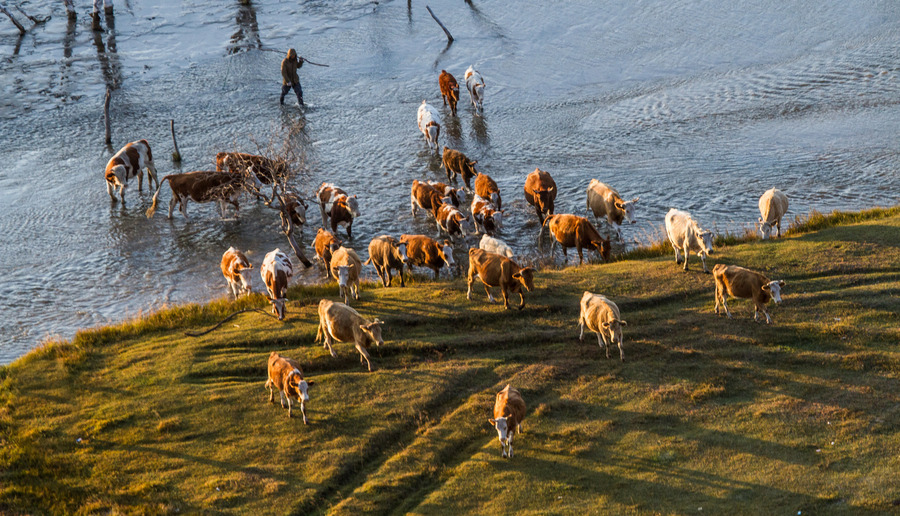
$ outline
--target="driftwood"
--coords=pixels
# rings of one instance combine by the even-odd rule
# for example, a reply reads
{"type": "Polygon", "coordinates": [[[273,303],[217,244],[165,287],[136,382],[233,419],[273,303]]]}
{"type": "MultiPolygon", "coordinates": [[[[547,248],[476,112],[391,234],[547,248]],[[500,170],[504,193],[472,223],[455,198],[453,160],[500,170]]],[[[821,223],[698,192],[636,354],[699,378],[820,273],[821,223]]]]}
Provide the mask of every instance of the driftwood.
{"type": "Polygon", "coordinates": [[[52,17],[48,16],[42,17],[40,18],[32,16],[28,14],[19,6],[14,7],[23,15],[35,24],[41,24],[47,22],[52,17]]]}
{"type": "Polygon", "coordinates": [[[73,19],[77,17],[77,14],[74,5],[73,0],[63,0],[67,13],[68,18],[73,19]]]}
{"type": "Polygon", "coordinates": [[[105,131],[105,142],[107,145],[111,145],[111,126],[109,110],[110,106],[111,96],[109,87],[107,87],[105,98],[104,107],[105,131]]]}
{"type": "Polygon", "coordinates": [[[181,162],[182,159],[178,148],[177,143],[174,125],[174,119],[170,119],[170,128],[173,141],[174,149],[175,149],[172,155],[173,162],[181,162]]]}
{"type": "Polygon", "coordinates": [[[8,16],[9,18],[18,29],[20,33],[24,35],[26,33],[26,29],[15,18],[4,5],[0,4],[0,12],[8,16]]]}
{"type": "Polygon", "coordinates": [[[453,37],[447,29],[442,23],[436,16],[428,5],[425,6],[432,18],[438,23],[438,25],[442,28],[448,39],[448,44],[452,43],[455,39],[453,37]]]}

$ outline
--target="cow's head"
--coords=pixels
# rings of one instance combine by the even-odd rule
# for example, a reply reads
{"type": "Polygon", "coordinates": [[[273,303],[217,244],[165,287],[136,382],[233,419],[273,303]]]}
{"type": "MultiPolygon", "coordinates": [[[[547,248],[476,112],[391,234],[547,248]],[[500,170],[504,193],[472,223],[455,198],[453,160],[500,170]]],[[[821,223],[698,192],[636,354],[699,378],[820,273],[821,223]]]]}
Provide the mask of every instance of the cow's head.
{"type": "Polygon", "coordinates": [[[299,370],[295,369],[289,374],[288,381],[288,394],[304,402],[309,402],[308,390],[309,386],[314,384],[315,380],[305,380],[299,370]]]}
{"type": "Polygon", "coordinates": [[[513,279],[519,282],[528,292],[533,291],[534,287],[533,281],[534,277],[535,269],[530,267],[526,267],[517,272],[512,275],[513,279]]]}
{"type": "Polygon", "coordinates": [[[760,217],[757,224],[762,240],[768,239],[773,228],[775,224],[768,222],[764,222],[762,218],[760,217]]]}
{"type": "Polygon", "coordinates": [[[465,216],[460,212],[458,212],[457,219],[459,226],[463,236],[471,234],[476,233],[476,231],[474,223],[470,216],[465,216]]]}
{"type": "Polygon", "coordinates": [[[776,281],[772,281],[762,286],[762,290],[770,294],[773,300],[777,304],[782,302],[780,294],[781,289],[786,283],[782,280],[778,280],[776,281]]]}
{"type": "Polygon", "coordinates": [[[266,297],[272,305],[272,313],[277,316],[279,322],[285,318],[286,310],[286,298],[273,298],[266,295],[266,297]]]}
{"type": "Polygon", "coordinates": [[[465,159],[464,167],[465,171],[472,176],[476,176],[477,172],[474,166],[479,162],[476,160],[465,159]]]}
{"type": "Polygon", "coordinates": [[[490,218],[492,219],[494,225],[497,230],[501,229],[502,225],[502,221],[503,211],[499,210],[494,210],[491,214],[490,218]]]}
{"type": "Polygon", "coordinates": [[[545,189],[537,188],[534,191],[534,199],[536,206],[540,209],[541,213],[549,215],[553,210],[556,191],[555,187],[550,187],[545,189]]]}
{"type": "Polygon", "coordinates": [[[383,322],[376,318],[373,322],[360,325],[360,329],[365,333],[369,340],[373,342],[378,346],[382,345],[384,342],[382,336],[381,326],[383,322]]]}
{"type": "Polygon", "coordinates": [[[241,264],[236,264],[236,270],[240,277],[242,288],[245,292],[250,293],[252,284],[251,281],[251,272],[253,268],[252,264],[245,266],[241,264]]]}
{"type": "Polygon", "coordinates": [[[351,270],[356,266],[352,263],[348,265],[341,265],[333,267],[337,270],[338,279],[339,287],[346,287],[349,282],[351,270]]]}
{"type": "Polygon", "coordinates": [[[615,207],[623,213],[626,220],[631,223],[636,223],[635,215],[635,204],[639,201],[639,196],[630,201],[615,201],[615,207]]]}
{"type": "Polygon", "coordinates": [[[347,207],[353,217],[359,217],[360,215],[358,204],[357,195],[347,196],[346,203],[347,207]]]}
{"type": "Polygon", "coordinates": [[[702,230],[698,235],[699,239],[699,243],[701,247],[701,251],[697,254],[705,254],[710,255],[714,253],[713,246],[713,233],[708,230],[702,230]]]}
{"type": "MultiPolygon", "coordinates": [[[[489,419],[489,423],[492,424],[497,431],[498,435],[498,439],[505,449],[508,442],[509,432],[510,431],[507,417],[502,417],[494,419],[489,419]]],[[[504,448],[504,457],[506,453],[504,448]]]]}
{"type": "Polygon", "coordinates": [[[290,216],[293,223],[303,225],[301,224],[306,224],[306,213],[307,205],[303,200],[292,195],[287,202],[286,208],[290,216]]]}
{"type": "Polygon", "coordinates": [[[610,321],[605,321],[601,324],[602,328],[608,332],[611,332],[613,336],[612,340],[617,343],[622,341],[622,328],[620,327],[627,325],[626,321],[617,319],[614,319],[610,321]]]}
{"type": "Polygon", "coordinates": [[[500,194],[497,192],[491,192],[490,196],[490,200],[493,205],[497,207],[501,207],[501,201],[500,194]]]}
{"type": "Polygon", "coordinates": [[[610,261],[611,247],[611,243],[609,238],[603,239],[602,238],[598,240],[592,240],[591,243],[597,250],[601,257],[603,261],[607,263],[610,261]]]}
{"type": "Polygon", "coordinates": [[[400,260],[404,264],[408,264],[409,260],[407,254],[407,243],[403,242],[399,243],[393,240],[392,245],[393,253],[394,257],[400,260]]]}
{"type": "Polygon", "coordinates": [[[453,255],[453,250],[450,240],[445,239],[441,249],[443,259],[448,268],[453,268],[455,265],[455,261],[453,255]]]}

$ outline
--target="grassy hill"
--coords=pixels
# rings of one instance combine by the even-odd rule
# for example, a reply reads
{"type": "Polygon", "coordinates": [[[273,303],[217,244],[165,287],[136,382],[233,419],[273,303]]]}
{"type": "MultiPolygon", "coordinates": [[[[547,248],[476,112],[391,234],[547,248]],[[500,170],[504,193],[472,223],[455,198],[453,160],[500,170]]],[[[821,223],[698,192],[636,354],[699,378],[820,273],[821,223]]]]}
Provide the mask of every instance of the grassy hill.
{"type": "Polygon", "coordinates": [[[723,240],[711,263],[739,264],[786,281],[783,305],[769,305],[775,325],[755,324],[750,300],[732,300],[733,321],[714,315],[713,277],[701,273],[696,258],[689,273],[682,272],[669,255],[540,272],[523,312],[488,304],[480,285],[467,302],[465,279],[435,283],[418,276],[408,288],[364,286],[357,308],[363,315],[384,319],[385,346],[371,350],[375,372],[367,373],[351,344],[336,344],[337,359],[313,341],[317,327],[316,305],[321,296],[337,300],[336,285],[293,289],[284,323],[257,312],[242,313],[205,337],[188,337],[182,332],[207,328],[237,309],[268,306],[261,296],[172,308],[120,326],[80,332],[71,342],[53,342],[0,370],[0,513],[401,513],[434,514],[487,513],[834,514],[896,511],[900,490],[900,208],[817,219],[780,241],[723,240]],[[266,400],[266,359],[272,349],[301,361],[306,376],[317,381],[310,389],[309,426],[266,400]],[[578,342],[578,301],[585,290],[605,294],[618,304],[625,320],[625,363],[606,358],[592,333],[578,342]],[[495,394],[508,382],[521,389],[529,408],[513,460],[502,459],[494,430],[488,423],[495,394]]]}

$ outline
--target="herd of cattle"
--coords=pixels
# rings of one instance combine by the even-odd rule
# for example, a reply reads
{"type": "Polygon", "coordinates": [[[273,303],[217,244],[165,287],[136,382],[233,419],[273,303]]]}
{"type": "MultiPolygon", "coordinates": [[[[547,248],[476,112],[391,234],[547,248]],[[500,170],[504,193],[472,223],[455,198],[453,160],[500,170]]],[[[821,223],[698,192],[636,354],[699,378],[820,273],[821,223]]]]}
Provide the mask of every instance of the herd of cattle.
{"type": "MultiPolygon", "coordinates": [[[[383,344],[380,319],[367,319],[349,306],[352,298],[358,301],[362,266],[372,264],[384,287],[392,286],[392,270],[398,271],[401,287],[405,286],[404,268],[425,267],[432,270],[437,281],[441,268],[455,269],[454,245],[465,244],[465,236],[482,234],[478,248],[468,248],[467,299],[471,296],[476,277],[483,283],[489,302],[495,302],[491,287],[500,287],[505,309],[509,307],[509,295],[519,293],[519,310],[525,306],[523,290],[533,291],[536,269],[518,265],[511,247],[495,236],[501,230],[504,211],[499,185],[490,177],[476,170],[477,162],[444,145],[441,166],[446,170],[447,182],[412,180],[410,196],[411,212],[416,218],[420,211],[433,218],[442,237],[437,240],[425,235],[378,236],[371,240],[365,262],[337,236],[341,226],[351,240],[353,219],[361,215],[357,198],[331,183],[323,183],[315,194],[323,222],[312,243],[316,256],[324,265],[326,273],[338,283],[341,302],[322,299],[318,305],[319,324],[316,338],[335,356],[333,342],[353,343],[370,371],[372,367],[368,346],[383,344]]],[[[216,155],[216,170],[171,174],[159,181],[148,141],[144,140],[128,143],[108,161],[105,174],[108,193],[114,203],[116,188],[124,207],[124,192],[130,179],[137,177],[140,192],[146,168],[149,186],[157,185],[147,217],[154,216],[162,183],[168,182],[172,193],[168,215],[170,219],[176,204],[187,219],[186,202],[218,202],[223,215],[226,202],[239,209],[238,198],[249,180],[258,195],[262,185],[273,184],[286,166],[262,156],[225,151],[216,155]]],[[[541,224],[538,243],[549,230],[553,246],[560,243],[566,261],[568,248],[575,248],[582,265],[584,248],[596,250],[603,261],[610,261],[610,234],[621,238],[620,225],[627,221],[634,224],[637,198],[627,201],[613,188],[593,178],[586,189],[586,207],[608,230],[605,238],[585,216],[554,213],[558,186],[549,173],[537,168],[525,178],[523,192],[541,224]]],[[[765,308],[770,298],[779,304],[782,281],[771,281],[760,273],[736,266],[719,264],[714,267],[716,315],[722,306],[730,319],[726,295],[754,300],[756,321],[762,312],[769,324],[772,320],[765,308]]],[[[601,349],[617,345],[621,361],[625,360],[621,327],[626,325],[615,302],[602,295],[584,292],[580,305],[579,324],[582,341],[585,328],[596,333],[601,349]]],[[[665,216],[665,228],[677,262],[687,271],[689,254],[696,251],[707,273],[706,256],[713,253],[713,232],[702,228],[689,213],[672,208],[665,216]]],[[[274,404],[274,388],[281,392],[281,403],[292,416],[293,399],[298,401],[306,424],[305,402],[309,400],[307,389],[314,382],[305,380],[299,362],[272,352],[269,358],[267,387],[274,404]]],[[[286,315],[287,287],[294,273],[291,259],[278,248],[266,254],[259,271],[275,316],[282,321],[286,315]]],[[[497,396],[491,424],[496,428],[504,457],[512,457],[512,436],[520,430],[526,407],[520,392],[508,385],[497,396]]],[[[251,292],[252,264],[242,252],[232,246],[223,255],[220,268],[234,296],[251,292]]],[[[760,197],[758,226],[762,238],[768,238],[774,227],[781,236],[781,219],[788,207],[787,197],[774,187],[760,197]]],[[[438,110],[424,101],[417,111],[418,125],[429,148],[437,151],[441,120],[438,110]]],[[[480,73],[470,66],[464,75],[475,113],[482,112],[486,85],[480,73]]],[[[453,76],[442,69],[438,82],[443,100],[455,117],[460,86],[453,76]]],[[[298,198],[291,207],[299,224],[306,223],[305,203],[298,198]]]]}

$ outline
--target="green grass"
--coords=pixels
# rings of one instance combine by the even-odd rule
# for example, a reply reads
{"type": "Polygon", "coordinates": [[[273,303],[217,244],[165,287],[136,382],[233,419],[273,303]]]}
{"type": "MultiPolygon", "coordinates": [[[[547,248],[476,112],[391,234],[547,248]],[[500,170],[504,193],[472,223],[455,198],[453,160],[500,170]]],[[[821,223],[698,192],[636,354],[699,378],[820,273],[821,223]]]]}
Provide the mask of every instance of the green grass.
{"type": "Polygon", "coordinates": [[[740,264],[786,281],[783,304],[770,307],[775,325],[755,324],[748,300],[732,300],[733,321],[714,315],[713,281],[693,259],[691,272],[682,272],[669,251],[654,257],[540,272],[521,312],[488,304],[479,285],[468,302],[464,279],[435,283],[419,275],[405,289],[363,285],[358,311],[384,320],[385,347],[371,349],[375,371],[367,374],[351,344],[336,344],[337,359],[315,342],[317,301],[338,298],[335,285],[293,288],[284,323],[256,312],[242,313],[205,337],[189,338],[182,332],[206,329],[235,310],[267,306],[262,296],[170,308],[115,327],[80,332],[71,342],[52,342],[0,370],[0,513],[417,513],[797,514],[890,513],[900,489],[900,208],[875,212],[809,217],[781,240],[729,240],[711,257],[712,263],[740,264]],[[308,426],[267,402],[265,362],[272,349],[300,360],[312,385],[308,426]],[[605,358],[592,333],[577,341],[578,303],[584,289],[604,294],[618,303],[625,320],[625,363],[605,358]],[[508,382],[521,389],[529,409],[513,460],[502,459],[494,430],[488,425],[494,394],[508,382]]]}

